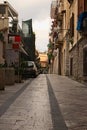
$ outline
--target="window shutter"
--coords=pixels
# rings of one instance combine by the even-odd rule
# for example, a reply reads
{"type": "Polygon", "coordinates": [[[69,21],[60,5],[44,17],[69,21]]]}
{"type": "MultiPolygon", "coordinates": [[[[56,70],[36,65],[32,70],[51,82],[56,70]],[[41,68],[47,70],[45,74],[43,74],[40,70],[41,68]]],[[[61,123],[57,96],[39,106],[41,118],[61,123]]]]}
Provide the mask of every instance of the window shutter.
{"type": "Polygon", "coordinates": [[[72,16],[70,20],[70,25],[71,37],[75,36],[74,35],[74,13],[72,13],[72,16]]]}
{"type": "Polygon", "coordinates": [[[84,0],[84,10],[87,11],[87,0],[84,0]]]}
{"type": "Polygon", "coordinates": [[[78,0],[78,17],[83,11],[84,13],[84,0],[78,0]]]}

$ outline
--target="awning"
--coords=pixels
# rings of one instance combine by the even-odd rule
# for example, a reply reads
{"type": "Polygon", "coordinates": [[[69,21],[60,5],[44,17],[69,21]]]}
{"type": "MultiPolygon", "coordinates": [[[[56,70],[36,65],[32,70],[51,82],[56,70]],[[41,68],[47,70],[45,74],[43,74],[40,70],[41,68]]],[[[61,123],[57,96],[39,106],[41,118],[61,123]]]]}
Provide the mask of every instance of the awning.
{"type": "Polygon", "coordinates": [[[82,31],[83,25],[83,21],[86,17],[87,19],[87,12],[84,12],[80,14],[77,25],[77,29],[78,31],[82,31]]]}

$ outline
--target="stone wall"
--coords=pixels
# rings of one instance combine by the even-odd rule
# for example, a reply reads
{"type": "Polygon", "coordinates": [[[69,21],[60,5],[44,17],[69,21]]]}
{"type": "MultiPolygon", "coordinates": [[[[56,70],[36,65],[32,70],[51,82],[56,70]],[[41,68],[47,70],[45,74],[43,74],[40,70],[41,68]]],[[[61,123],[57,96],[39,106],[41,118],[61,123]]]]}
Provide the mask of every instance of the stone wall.
{"type": "MultiPolygon", "coordinates": [[[[73,64],[72,73],[72,77],[77,80],[82,81],[86,80],[87,79],[86,75],[84,78],[83,71],[83,49],[84,47],[87,43],[87,39],[83,39],[79,41],[78,42],[72,49],[71,51],[70,49],[69,55],[69,59],[72,58],[73,58],[73,64]]],[[[70,66],[69,69],[70,71],[70,66]]]]}

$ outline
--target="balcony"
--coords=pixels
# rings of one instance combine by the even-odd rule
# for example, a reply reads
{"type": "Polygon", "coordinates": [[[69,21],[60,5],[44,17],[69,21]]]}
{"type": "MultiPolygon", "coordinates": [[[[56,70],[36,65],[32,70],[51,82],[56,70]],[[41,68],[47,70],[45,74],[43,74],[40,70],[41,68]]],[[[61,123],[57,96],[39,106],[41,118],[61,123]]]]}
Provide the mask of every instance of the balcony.
{"type": "Polygon", "coordinates": [[[57,18],[58,21],[62,21],[63,19],[63,14],[62,13],[58,13],[57,18]]]}
{"type": "Polygon", "coordinates": [[[57,1],[52,1],[51,5],[51,9],[50,13],[51,19],[55,19],[56,15],[57,7],[57,1]]]}
{"type": "Polygon", "coordinates": [[[64,34],[60,33],[59,32],[57,42],[59,43],[63,43],[63,35],[64,34]]]}
{"type": "Polygon", "coordinates": [[[63,20],[63,16],[66,12],[66,9],[65,11],[62,7],[62,9],[58,10],[57,19],[58,21],[62,21],[63,20]]]}
{"type": "Polygon", "coordinates": [[[18,14],[14,8],[6,1],[3,2],[5,3],[0,3],[0,29],[9,28],[9,24],[10,18],[14,19],[18,19],[18,14]]]}
{"type": "Polygon", "coordinates": [[[0,3],[0,9],[1,7],[0,13],[0,17],[6,17],[4,18],[13,17],[18,17],[18,14],[14,8],[6,1],[3,2],[5,3],[0,3]]]}
{"type": "Polygon", "coordinates": [[[63,37],[61,33],[59,33],[57,37],[54,37],[54,45],[56,48],[60,48],[63,44],[63,37]]]}

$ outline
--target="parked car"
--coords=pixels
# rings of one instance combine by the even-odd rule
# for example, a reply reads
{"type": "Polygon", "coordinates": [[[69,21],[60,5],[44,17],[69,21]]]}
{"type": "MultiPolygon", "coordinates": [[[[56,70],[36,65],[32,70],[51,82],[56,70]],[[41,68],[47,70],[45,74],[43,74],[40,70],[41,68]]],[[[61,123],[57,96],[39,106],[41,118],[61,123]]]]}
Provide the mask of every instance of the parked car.
{"type": "Polygon", "coordinates": [[[31,77],[36,77],[38,74],[37,68],[34,61],[24,61],[21,65],[21,66],[23,69],[22,76],[26,78],[31,77]]]}

